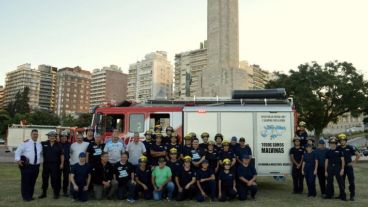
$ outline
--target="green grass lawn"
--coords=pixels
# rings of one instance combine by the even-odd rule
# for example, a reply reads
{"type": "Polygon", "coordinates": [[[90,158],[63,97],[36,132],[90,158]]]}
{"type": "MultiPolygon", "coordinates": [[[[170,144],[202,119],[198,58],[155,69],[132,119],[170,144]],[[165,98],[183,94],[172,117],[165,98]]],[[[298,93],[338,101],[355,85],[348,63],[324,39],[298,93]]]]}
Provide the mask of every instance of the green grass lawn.
{"type": "MultiPolygon", "coordinates": [[[[231,202],[222,203],[218,202],[212,203],[207,202],[200,204],[194,201],[176,202],[174,201],[169,203],[165,201],[156,202],[152,201],[146,201],[140,200],[133,204],[129,204],[125,201],[90,201],[86,203],[77,203],[72,201],[72,199],[62,197],[58,200],[52,199],[52,196],[42,200],[36,200],[32,202],[23,203],[20,193],[20,172],[16,165],[12,164],[0,164],[0,207],[15,206],[15,207],[28,206],[43,206],[47,207],[68,206],[102,206],[106,207],[113,206],[137,206],[142,207],[147,206],[151,207],[176,206],[219,206],[223,207],[232,206],[247,206],[251,207],[256,206],[260,206],[265,207],[270,206],[274,207],[278,206],[289,207],[306,206],[310,207],[317,206],[329,207],[344,206],[368,206],[368,176],[368,162],[363,162],[358,164],[355,168],[357,194],[355,202],[345,202],[338,200],[323,200],[319,194],[317,198],[308,198],[306,194],[300,195],[295,195],[291,194],[291,177],[287,178],[286,182],[279,183],[268,177],[258,177],[259,188],[259,192],[256,197],[256,201],[241,201],[235,200],[231,202]]],[[[35,198],[41,193],[41,173],[40,173],[35,192],[35,198]]],[[[49,188],[49,195],[52,195],[52,190],[49,188]]],[[[335,183],[335,192],[338,192],[337,187],[335,183]]]]}

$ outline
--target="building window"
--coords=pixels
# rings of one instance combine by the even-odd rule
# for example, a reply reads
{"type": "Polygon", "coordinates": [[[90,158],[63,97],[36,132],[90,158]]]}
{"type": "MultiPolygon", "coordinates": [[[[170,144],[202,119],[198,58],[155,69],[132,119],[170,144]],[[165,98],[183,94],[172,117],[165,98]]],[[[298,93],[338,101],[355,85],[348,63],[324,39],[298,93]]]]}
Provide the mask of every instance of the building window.
{"type": "Polygon", "coordinates": [[[129,117],[129,132],[137,132],[141,133],[144,132],[144,114],[131,114],[129,117]]]}

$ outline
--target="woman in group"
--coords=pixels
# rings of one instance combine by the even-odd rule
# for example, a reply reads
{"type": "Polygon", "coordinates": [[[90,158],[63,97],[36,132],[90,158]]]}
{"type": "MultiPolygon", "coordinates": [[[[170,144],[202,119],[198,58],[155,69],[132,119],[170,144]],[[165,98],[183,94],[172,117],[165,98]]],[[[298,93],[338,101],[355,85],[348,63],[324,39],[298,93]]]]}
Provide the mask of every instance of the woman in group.
{"type": "Polygon", "coordinates": [[[191,160],[192,160],[190,156],[185,156],[184,158],[184,162],[183,166],[175,178],[175,180],[178,190],[177,201],[182,201],[186,199],[192,199],[193,197],[196,193],[196,173],[194,169],[192,168],[191,164],[191,160]]]}
{"type": "Polygon", "coordinates": [[[235,175],[233,171],[231,169],[231,160],[229,159],[225,159],[223,160],[224,170],[220,172],[218,182],[218,184],[219,200],[223,202],[229,200],[231,200],[235,198],[237,194],[236,184],[235,175]]]}
{"type": "Polygon", "coordinates": [[[147,157],[142,155],[139,160],[139,165],[136,170],[135,172],[135,176],[134,176],[136,183],[136,187],[135,198],[138,199],[140,194],[142,194],[144,199],[148,200],[152,198],[153,188],[151,180],[151,173],[152,175],[151,169],[147,166],[148,164],[148,159],[147,157]]]}

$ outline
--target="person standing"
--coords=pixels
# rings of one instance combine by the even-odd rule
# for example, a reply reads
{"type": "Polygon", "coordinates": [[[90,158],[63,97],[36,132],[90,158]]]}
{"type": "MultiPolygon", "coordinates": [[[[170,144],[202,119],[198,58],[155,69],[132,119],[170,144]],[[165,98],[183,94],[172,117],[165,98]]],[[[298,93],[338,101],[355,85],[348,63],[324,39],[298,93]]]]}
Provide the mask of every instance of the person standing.
{"type": "Polygon", "coordinates": [[[166,136],[163,136],[162,139],[162,143],[165,145],[169,144],[171,142],[170,138],[171,140],[172,135],[174,132],[174,131],[173,127],[169,126],[168,127],[167,126],[165,130],[166,132],[166,136]]]}
{"type": "Polygon", "coordinates": [[[220,153],[219,156],[219,163],[223,168],[223,164],[222,161],[226,159],[229,159],[231,162],[231,167],[233,167],[236,163],[236,157],[233,151],[230,150],[230,143],[226,140],[225,139],[222,143],[223,149],[220,153]]]}
{"type": "Polygon", "coordinates": [[[95,141],[94,136],[93,128],[89,127],[88,127],[86,131],[86,137],[83,138],[84,143],[85,142],[92,143],[95,141]]]}
{"type": "Polygon", "coordinates": [[[339,134],[338,136],[340,144],[341,145],[336,148],[339,150],[343,153],[345,162],[345,167],[344,171],[343,180],[344,186],[346,177],[348,178],[350,195],[350,200],[354,202],[355,194],[355,182],[353,166],[353,162],[355,163],[360,159],[360,155],[356,148],[352,146],[347,144],[347,138],[345,134],[339,134]],[[355,156],[355,160],[353,161],[351,156],[355,156]]]}
{"type": "Polygon", "coordinates": [[[219,169],[219,163],[218,159],[219,153],[215,151],[214,146],[215,146],[215,142],[213,141],[209,141],[207,150],[205,154],[205,159],[208,160],[209,164],[209,168],[213,170],[215,174],[217,174],[219,169]]]}
{"type": "Polygon", "coordinates": [[[64,156],[62,146],[56,142],[56,138],[57,134],[56,131],[51,131],[47,134],[48,138],[48,141],[41,142],[44,161],[43,163],[42,178],[42,194],[37,198],[41,199],[47,197],[47,192],[49,180],[49,177],[51,177],[51,185],[53,189],[54,195],[54,199],[58,199],[60,194],[61,184],[61,171],[64,167],[64,156]]]}
{"type": "Polygon", "coordinates": [[[39,169],[42,153],[42,147],[41,143],[37,141],[38,139],[38,130],[34,128],[31,132],[31,138],[24,141],[17,149],[15,153],[15,160],[20,168],[21,176],[21,193],[23,200],[27,202],[35,199],[33,197],[35,184],[39,173],[39,169]]]}
{"type": "Polygon", "coordinates": [[[230,151],[233,151],[235,153],[236,150],[239,146],[238,140],[236,136],[233,136],[231,139],[229,147],[230,147],[230,151]]]}
{"type": "Polygon", "coordinates": [[[201,135],[202,141],[201,145],[200,143],[199,146],[202,150],[206,152],[208,147],[209,137],[209,133],[205,132],[204,131],[201,135]]]}
{"type": "Polygon", "coordinates": [[[328,150],[326,147],[325,142],[324,140],[320,139],[318,143],[318,148],[314,151],[318,160],[317,176],[319,181],[320,190],[322,195],[325,196],[326,192],[326,185],[325,168],[325,164],[326,154],[328,150]]]}
{"type": "Polygon", "coordinates": [[[329,151],[326,153],[325,170],[325,175],[327,178],[326,194],[325,199],[331,199],[334,191],[333,182],[334,177],[337,177],[336,178],[339,188],[340,193],[338,197],[335,197],[345,201],[346,199],[345,187],[342,176],[344,175],[345,163],[344,155],[343,155],[342,151],[338,150],[337,147],[338,140],[334,137],[332,137],[329,141],[330,147],[329,151]]]}
{"type": "Polygon", "coordinates": [[[100,134],[96,134],[94,142],[90,142],[90,143],[87,149],[87,158],[88,158],[87,162],[93,167],[97,164],[99,164],[101,160],[101,155],[104,149],[105,145],[100,134]]]}
{"type": "Polygon", "coordinates": [[[299,121],[299,126],[297,131],[296,132],[296,137],[297,135],[300,139],[301,145],[304,148],[307,143],[307,141],[308,135],[305,129],[306,125],[307,124],[303,121],[301,121],[300,123],[299,121]]]}
{"type": "Polygon", "coordinates": [[[167,195],[167,200],[170,201],[172,200],[174,189],[175,191],[175,186],[173,182],[172,181],[172,173],[169,167],[166,166],[166,161],[164,157],[160,157],[158,161],[158,166],[155,167],[152,172],[152,176],[151,181],[154,188],[153,195],[154,201],[158,201],[162,199],[163,192],[166,191],[167,195]]]}
{"type": "Polygon", "coordinates": [[[96,199],[99,200],[104,199],[102,198],[106,196],[109,199],[111,199],[117,188],[117,182],[113,179],[113,175],[114,171],[113,167],[108,161],[108,153],[103,151],[100,157],[100,162],[96,163],[95,164],[92,170],[91,177],[93,185],[94,194],[96,199]]]}
{"type": "Polygon", "coordinates": [[[148,166],[152,165],[153,161],[151,156],[150,154],[150,150],[153,143],[152,134],[152,130],[147,130],[144,135],[145,136],[145,140],[143,142],[144,146],[145,144],[146,151],[145,155],[147,158],[147,164],[148,166]]]}
{"type": "Polygon", "coordinates": [[[294,147],[291,148],[289,154],[290,154],[290,158],[292,162],[293,166],[292,167],[293,190],[293,193],[296,194],[301,194],[303,191],[303,178],[304,180],[302,173],[302,163],[304,151],[302,147],[301,146],[301,142],[299,137],[295,137],[293,140],[294,144],[294,147]]]}
{"type": "Polygon", "coordinates": [[[119,131],[118,129],[114,129],[113,132],[113,136],[112,140],[107,142],[105,145],[104,152],[108,152],[109,158],[109,162],[114,165],[114,164],[119,162],[121,158],[122,153],[126,152],[125,151],[125,146],[123,142],[119,140],[119,131]]]}
{"type": "Polygon", "coordinates": [[[192,141],[192,148],[190,152],[191,160],[192,160],[192,164],[195,168],[196,169],[200,168],[201,163],[205,160],[205,151],[201,148],[199,146],[199,140],[196,138],[195,137],[192,141]]]}
{"type": "Polygon", "coordinates": [[[134,167],[135,169],[138,165],[140,156],[146,153],[146,148],[144,144],[140,141],[139,133],[135,131],[134,135],[133,142],[130,142],[127,146],[126,151],[128,152],[129,156],[129,161],[134,167]]]}
{"type": "Polygon", "coordinates": [[[317,174],[318,162],[318,157],[317,159],[315,152],[314,154],[313,148],[314,146],[310,144],[307,144],[306,147],[306,151],[303,156],[302,172],[306,179],[306,181],[308,189],[308,197],[316,197],[317,193],[316,194],[315,178],[317,174]]]}
{"type": "Polygon", "coordinates": [[[62,131],[60,135],[60,144],[63,150],[64,160],[64,164],[63,168],[61,172],[62,174],[61,179],[62,177],[62,186],[63,194],[65,197],[69,196],[68,193],[69,182],[70,164],[69,160],[70,158],[70,149],[71,145],[68,141],[68,134],[66,131],[62,131]]]}
{"type": "Polygon", "coordinates": [[[76,137],[76,142],[72,143],[70,149],[70,165],[74,165],[78,163],[79,163],[79,156],[81,152],[87,153],[86,152],[89,145],[89,143],[83,141],[83,137],[82,134],[78,133],[76,137]]]}
{"type": "Polygon", "coordinates": [[[249,145],[247,144],[246,144],[244,136],[243,138],[242,136],[239,140],[239,146],[235,149],[234,153],[235,151],[236,159],[238,164],[241,164],[242,162],[241,158],[247,155],[251,157],[252,155],[252,151],[249,145]]]}
{"type": "Polygon", "coordinates": [[[159,158],[166,158],[166,154],[167,154],[166,150],[166,146],[162,144],[162,134],[157,132],[156,135],[156,139],[154,144],[152,144],[151,148],[150,153],[153,159],[152,158],[153,162],[152,165],[157,167],[159,158]]]}
{"type": "Polygon", "coordinates": [[[215,142],[215,143],[214,147],[217,152],[220,153],[223,149],[223,144],[222,146],[223,139],[223,135],[221,133],[217,133],[214,138],[215,142]]]}
{"type": "Polygon", "coordinates": [[[85,152],[81,152],[78,157],[79,157],[79,162],[73,165],[72,164],[71,170],[70,179],[73,189],[72,187],[73,196],[74,200],[78,201],[85,202],[88,200],[88,186],[90,185],[91,177],[91,169],[90,165],[86,162],[86,154],[85,152]]]}

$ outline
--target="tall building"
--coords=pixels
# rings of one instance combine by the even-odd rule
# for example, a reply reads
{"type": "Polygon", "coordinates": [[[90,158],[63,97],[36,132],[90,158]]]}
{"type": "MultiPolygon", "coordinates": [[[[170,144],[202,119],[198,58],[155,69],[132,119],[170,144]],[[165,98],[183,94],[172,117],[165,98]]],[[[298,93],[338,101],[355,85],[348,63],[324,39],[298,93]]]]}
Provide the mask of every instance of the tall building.
{"type": "Polygon", "coordinates": [[[91,78],[91,74],[89,71],[83,70],[78,66],[74,68],[69,68],[69,67],[58,70],[57,75],[57,82],[56,109],[56,113],[63,116],[68,114],[75,113],[88,113],[90,108],[90,94],[91,78]]]}
{"type": "Polygon", "coordinates": [[[171,99],[172,97],[173,74],[171,65],[167,58],[167,53],[163,51],[158,51],[147,54],[144,59],[133,64],[129,65],[128,88],[128,99],[132,100],[141,101],[152,99],[171,99]]]}
{"type": "Polygon", "coordinates": [[[4,103],[5,93],[5,88],[2,86],[0,86],[0,110],[3,109],[5,109],[4,103]]]}
{"type": "Polygon", "coordinates": [[[323,134],[325,134],[327,138],[330,135],[335,135],[341,133],[347,133],[349,134],[357,132],[363,132],[364,130],[364,124],[363,119],[364,121],[364,115],[362,114],[356,117],[353,117],[350,113],[346,113],[341,116],[339,116],[337,121],[336,123],[330,122],[327,127],[323,129],[323,134]]]}
{"type": "Polygon", "coordinates": [[[183,99],[187,97],[201,96],[202,76],[202,71],[206,68],[208,63],[207,56],[207,43],[206,41],[200,44],[200,48],[199,49],[181,53],[175,55],[175,86],[174,95],[175,99],[183,99]]]}
{"type": "Polygon", "coordinates": [[[40,88],[39,103],[39,107],[42,109],[54,112],[55,111],[56,101],[56,99],[55,101],[56,96],[57,68],[52,66],[46,65],[40,65],[38,66],[38,70],[40,73],[40,88]]]}
{"type": "Polygon", "coordinates": [[[29,87],[29,103],[31,110],[38,109],[39,107],[40,82],[41,75],[39,71],[31,68],[31,64],[27,63],[17,67],[17,69],[6,74],[5,85],[5,91],[4,106],[7,106],[11,102],[15,101],[15,96],[18,91],[23,91],[25,87],[29,87]]]}
{"type": "Polygon", "coordinates": [[[247,88],[250,89],[264,89],[266,84],[268,83],[273,76],[267,71],[263,69],[258,65],[252,64],[254,65],[249,65],[247,61],[241,61],[239,65],[240,65],[240,68],[244,69],[246,72],[248,77],[246,80],[247,88]]]}
{"type": "Polygon", "coordinates": [[[245,87],[243,78],[246,78],[245,72],[239,68],[239,45],[238,0],[208,0],[207,17],[208,65],[203,72],[202,85],[202,96],[230,96],[233,89],[244,89],[245,87]]]}
{"type": "Polygon", "coordinates": [[[128,75],[122,72],[121,68],[115,65],[111,65],[110,67],[104,67],[101,69],[97,69],[93,70],[91,83],[90,102],[90,106],[91,108],[100,104],[104,102],[108,102],[112,100],[119,101],[127,99],[127,83],[128,75]]]}

